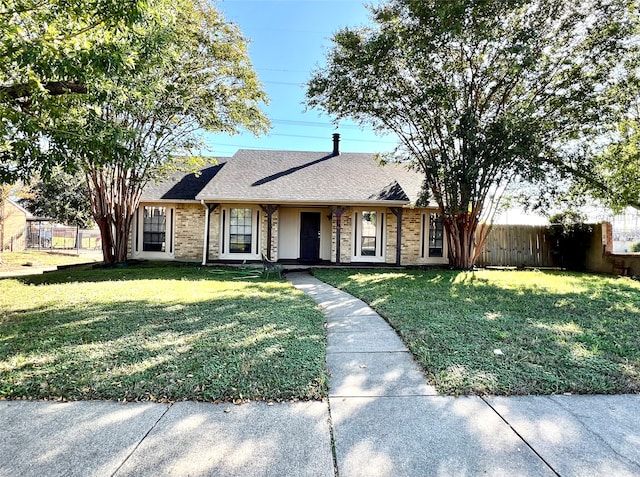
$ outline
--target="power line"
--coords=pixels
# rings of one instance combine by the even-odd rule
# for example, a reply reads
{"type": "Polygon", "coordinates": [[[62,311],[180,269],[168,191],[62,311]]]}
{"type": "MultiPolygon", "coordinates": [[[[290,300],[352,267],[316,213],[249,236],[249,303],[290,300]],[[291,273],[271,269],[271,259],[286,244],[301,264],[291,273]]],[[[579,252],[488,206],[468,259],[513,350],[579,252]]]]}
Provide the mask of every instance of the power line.
{"type": "MultiPolygon", "coordinates": [[[[326,140],[326,137],[316,136],[299,135],[291,134],[285,134],[275,133],[268,136],[290,137],[310,139],[326,140]]],[[[342,140],[350,142],[378,143],[381,144],[396,144],[397,141],[386,141],[376,140],[358,139],[344,138],[343,136],[342,140]]]]}
{"type": "Polygon", "coordinates": [[[335,126],[335,125],[329,122],[319,122],[298,120],[276,119],[271,119],[271,122],[275,124],[291,125],[298,126],[323,127],[331,126],[336,129],[353,129],[362,130],[361,126],[355,125],[347,124],[335,126]]]}

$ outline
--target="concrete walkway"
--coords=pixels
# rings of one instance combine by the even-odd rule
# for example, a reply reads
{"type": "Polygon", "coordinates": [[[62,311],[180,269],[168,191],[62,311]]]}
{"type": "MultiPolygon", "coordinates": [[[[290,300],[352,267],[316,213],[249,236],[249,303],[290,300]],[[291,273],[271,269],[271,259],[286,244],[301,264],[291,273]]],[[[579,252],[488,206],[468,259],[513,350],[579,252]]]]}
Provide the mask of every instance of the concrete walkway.
{"type": "Polygon", "coordinates": [[[329,401],[279,404],[253,403],[239,406],[188,402],[172,404],[95,402],[54,403],[9,401],[0,402],[0,477],[9,476],[347,476],[466,476],[485,475],[640,476],[640,395],[602,396],[453,397],[441,396],[427,383],[396,333],[366,304],[303,273],[289,273],[290,282],[316,299],[327,317],[328,335],[327,365],[331,374],[329,401]]]}
{"type": "Polygon", "coordinates": [[[561,475],[565,476],[640,475],[640,395],[606,396],[500,397],[485,398],[440,396],[426,381],[406,348],[393,329],[365,303],[306,274],[288,274],[289,280],[298,288],[314,298],[326,315],[328,335],[327,364],[331,375],[329,401],[337,470],[340,477],[362,476],[495,475],[516,476],[561,475]]]}

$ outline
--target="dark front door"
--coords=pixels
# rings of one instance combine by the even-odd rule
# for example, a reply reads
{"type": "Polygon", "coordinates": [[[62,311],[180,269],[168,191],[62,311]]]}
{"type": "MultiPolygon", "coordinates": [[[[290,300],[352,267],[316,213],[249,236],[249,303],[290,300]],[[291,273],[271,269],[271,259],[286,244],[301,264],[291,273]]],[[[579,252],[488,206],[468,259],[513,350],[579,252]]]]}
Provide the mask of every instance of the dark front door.
{"type": "Polygon", "coordinates": [[[320,222],[321,214],[314,212],[301,212],[300,252],[300,261],[319,261],[320,241],[320,222]]]}

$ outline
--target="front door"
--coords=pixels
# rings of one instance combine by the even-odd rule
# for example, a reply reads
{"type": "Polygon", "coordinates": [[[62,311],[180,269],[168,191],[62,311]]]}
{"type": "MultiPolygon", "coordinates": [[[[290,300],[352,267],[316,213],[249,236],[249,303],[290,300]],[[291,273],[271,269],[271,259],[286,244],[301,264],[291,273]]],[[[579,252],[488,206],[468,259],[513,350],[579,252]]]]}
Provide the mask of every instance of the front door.
{"type": "Polygon", "coordinates": [[[320,241],[320,222],[321,214],[316,212],[301,212],[300,253],[300,261],[319,261],[320,241]]]}

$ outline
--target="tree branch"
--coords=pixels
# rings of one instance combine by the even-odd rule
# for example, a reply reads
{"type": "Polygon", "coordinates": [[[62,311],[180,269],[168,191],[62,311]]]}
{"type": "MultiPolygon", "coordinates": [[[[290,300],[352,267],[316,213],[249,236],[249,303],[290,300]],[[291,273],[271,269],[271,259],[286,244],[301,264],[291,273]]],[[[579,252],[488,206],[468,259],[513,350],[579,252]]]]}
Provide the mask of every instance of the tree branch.
{"type": "MultiPolygon", "coordinates": [[[[71,80],[73,81],[51,81],[44,84],[43,87],[50,95],[55,96],[66,94],[86,94],[88,91],[85,83],[83,82],[71,80]]],[[[29,97],[33,95],[33,91],[29,84],[24,84],[20,84],[0,87],[0,95],[5,94],[15,100],[29,97]]]]}

